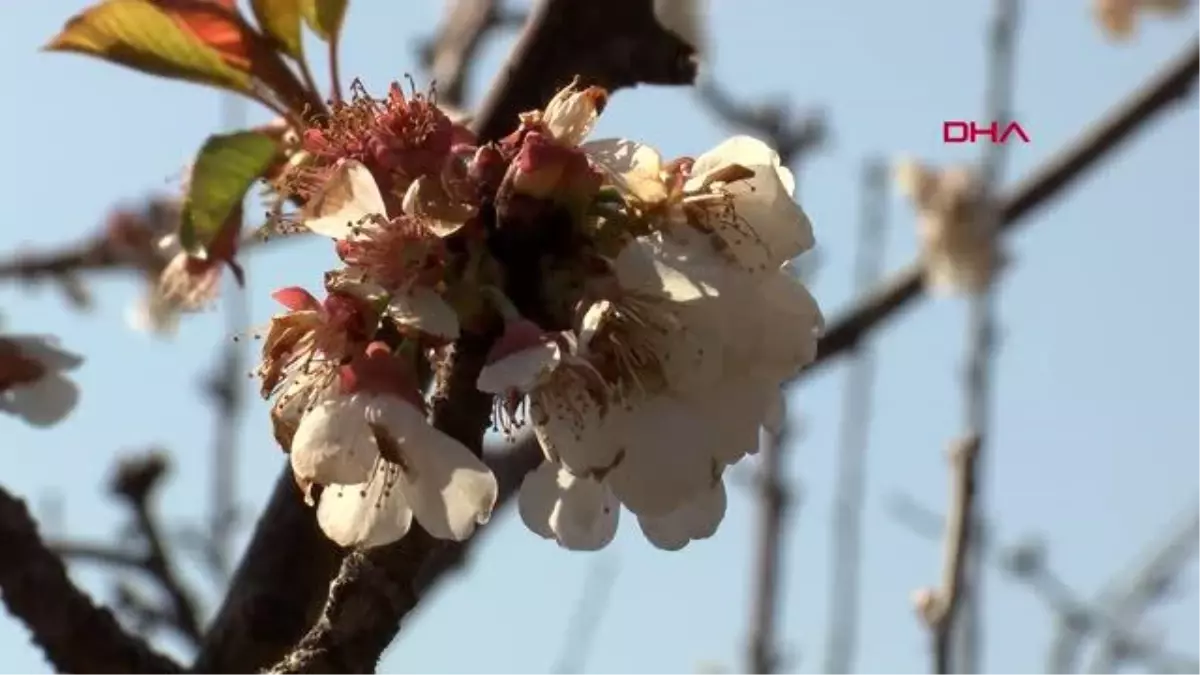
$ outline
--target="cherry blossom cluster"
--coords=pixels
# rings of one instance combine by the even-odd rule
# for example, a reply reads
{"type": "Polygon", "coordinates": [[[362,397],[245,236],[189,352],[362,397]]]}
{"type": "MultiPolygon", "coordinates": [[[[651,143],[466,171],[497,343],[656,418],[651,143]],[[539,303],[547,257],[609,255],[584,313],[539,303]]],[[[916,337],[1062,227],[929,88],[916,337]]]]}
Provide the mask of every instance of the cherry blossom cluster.
{"type": "Polygon", "coordinates": [[[608,97],[602,89],[567,86],[541,110],[521,114],[514,132],[497,142],[482,143],[440,111],[433,97],[392,86],[385,100],[373,99],[361,88],[300,135],[300,150],[277,185],[282,197],[304,205],[279,218],[279,227],[332,238],[341,265],[327,273],[322,294],[286,287],[273,295],[286,309],[265,331],[259,375],[275,433],[327,536],[342,546],[369,547],[396,541],[416,522],[436,538],[463,540],[489,519],[499,491],[493,474],[463,443],[430,425],[425,372],[439,371],[457,339],[488,335],[492,346],[475,386],[494,400],[493,423],[506,435],[532,427],[546,460],[521,485],[518,508],[529,529],[570,549],[597,550],[613,540],[622,508],[632,513],[651,543],[672,550],[714,534],[725,513],[724,471],[758,448],[760,428],[774,429],[785,414],[780,387],[813,359],[823,319],[816,302],[788,265],[814,244],[811,223],[793,199],[793,177],[766,143],[737,136],[694,158],[665,159],[649,145],[618,139],[588,140],[608,97]]]}

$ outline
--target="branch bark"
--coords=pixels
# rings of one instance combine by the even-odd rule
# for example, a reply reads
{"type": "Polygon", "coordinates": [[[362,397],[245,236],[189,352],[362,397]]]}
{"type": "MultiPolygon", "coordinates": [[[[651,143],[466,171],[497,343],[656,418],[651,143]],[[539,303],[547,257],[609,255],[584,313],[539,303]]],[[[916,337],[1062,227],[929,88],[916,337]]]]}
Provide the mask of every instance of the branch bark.
{"type": "Polygon", "coordinates": [[[59,672],[121,673],[180,673],[180,666],[168,657],[155,651],[139,639],[126,633],[109,610],[98,606],[70,580],[62,561],[42,540],[24,502],[0,487],[0,546],[5,552],[0,558],[0,589],[7,609],[30,630],[33,640],[59,672]]]}

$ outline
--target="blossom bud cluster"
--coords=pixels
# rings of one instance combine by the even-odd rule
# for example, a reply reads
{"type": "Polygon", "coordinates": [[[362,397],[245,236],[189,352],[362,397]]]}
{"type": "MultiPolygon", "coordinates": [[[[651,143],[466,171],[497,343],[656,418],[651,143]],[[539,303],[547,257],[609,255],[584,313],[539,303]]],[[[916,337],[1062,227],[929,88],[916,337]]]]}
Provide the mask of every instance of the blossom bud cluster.
{"type": "Polygon", "coordinates": [[[525,478],[517,502],[528,528],[568,549],[594,550],[612,541],[622,509],[631,513],[653,545],[671,550],[714,534],[725,513],[724,471],[757,449],[759,430],[776,426],[784,413],[780,387],[813,359],[823,319],[814,298],[790,270],[790,261],[814,245],[810,221],[793,199],[794,179],[766,143],[741,135],[697,157],[666,161],[651,146],[620,139],[588,140],[608,97],[602,89],[567,86],[542,109],[522,114],[509,137],[484,144],[444,114],[432,93],[407,95],[395,84],[384,100],[371,99],[362,88],[300,134],[304,160],[290,163],[279,183],[284,196],[303,205],[281,219],[284,227],[329,237],[341,263],[326,273],[323,295],[289,287],[274,294],[285,309],[265,331],[258,376],[271,405],[272,428],[327,535],[342,546],[370,547],[398,540],[417,522],[434,537],[462,541],[488,520],[498,497],[497,479],[466,445],[430,424],[422,374],[436,370],[460,337],[481,336],[493,342],[475,386],[494,398],[494,426],[508,435],[530,427],[543,449],[544,463],[525,478]]]}

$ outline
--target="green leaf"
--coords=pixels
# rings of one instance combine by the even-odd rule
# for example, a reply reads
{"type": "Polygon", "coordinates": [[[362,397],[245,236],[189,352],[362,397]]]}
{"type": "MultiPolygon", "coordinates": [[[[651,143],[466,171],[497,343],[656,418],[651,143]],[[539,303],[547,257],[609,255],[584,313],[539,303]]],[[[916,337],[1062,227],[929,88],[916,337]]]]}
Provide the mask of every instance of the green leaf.
{"type": "Polygon", "coordinates": [[[317,35],[327,42],[335,41],[340,32],[349,0],[301,0],[302,13],[306,23],[317,35]]]}
{"type": "Polygon", "coordinates": [[[280,149],[275,139],[264,133],[248,131],[210,136],[202,147],[192,168],[189,192],[185,201],[179,236],[181,245],[190,255],[207,258],[210,246],[222,231],[231,214],[242,202],[253,183],[262,176],[273,163],[280,149]]]}
{"type": "Polygon", "coordinates": [[[249,75],[227,64],[218,53],[164,12],[146,0],[105,0],[70,19],[61,31],[45,46],[45,50],[81,53],[126,66],[149,74],[207,84],[243,92],[251,90],[249,75]]]}
{"type": "Polygon", "coordinates": [[[301,14],[301,4],[306,0],[252,0],[252,8],[255,18],[263,32],[278,44],[285,53],[297,60],[302,59],[301,14]]]}

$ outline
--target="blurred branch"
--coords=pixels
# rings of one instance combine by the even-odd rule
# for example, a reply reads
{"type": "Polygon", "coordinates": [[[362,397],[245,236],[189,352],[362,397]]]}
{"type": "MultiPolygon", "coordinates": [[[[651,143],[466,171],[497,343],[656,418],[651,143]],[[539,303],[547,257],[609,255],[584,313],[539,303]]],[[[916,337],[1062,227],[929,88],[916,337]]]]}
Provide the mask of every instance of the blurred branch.
{"type": "MultiPolygon", "coordinates": [[[[984,650],[982,622],[985,578],[981,558],[972,543],[972,530],[986,510],[987,442],[990,432],[992,381],[996,349],[995,284],[995,279],[970,299],[966,370],[964,374],[965,428],[973,447],[955,469],[974,474],[954,482],[968,486],[956,494],[965,501],[952,507],[965,512],[957,554],[966,558],[956,563],[959,577],[953,588],[962,596],[957,602],[946,601],[945,625],[937,624],[936,629],[948,631],[949,636],[938,635],[934,643],[948,652],[934,658],[944,669],[937,672],[980,673],[984,650]],[[942,642],[951,636],[956,640],[955,648],[942,642]]],[[[1012,119],[1016,56],[1016,40],[1019,28],[1020,0],[994,0],[992,17],[988,29],[989,51],[984,118],[1005,125],[1012,119]]],[[[984,226],[994,252],[999,248],[999,221],[994,199],[1002,180],[1007,155],[1005,143],[985,144],[981,164],[981,179],[984,226]]]]}
{"type": "Polygon", "coordinates": [[[152,500],[168,470],[165,454],[152,452],[121,461],[110,483],[110,491],[131,510],[134,520],[134,528],[145,550],[140,567],[153,579],[166,595],[169,606],[154,613],[166,619],[165,624],[193,644],[198,645],[202,638],[200,612],[193,595],[179,576],[167,547],[166,540],[153,509],[152,500]]]}
{"type": "MultiPolygon", "coordinates": [[[[994,566],[1029,587],[1056,615],[1058,625],[1070,627],[1066,633],[1060,632],[1052,644],[1045,673],[1075,673],[1075,659],[1084,638],[1098,632],[1126,646],[1127,660],[1142,660],[1154,672],[1198,672],[1200,668],[1197,657],[1171,654],[1116,620],[1104,603],[1104,592],[1099,602],[1086,603],[1048,566],[1044,545],[1036,540],[1027,540],[1011,545],[1002,545],[981,535],[975,542],[994,566]]],[[[1189,548],[1194,552],[1200,519],[1193,505],[1172,523],[1166,535],[1153,543],[1139,556],[1144,562],[1112,584],[1135,586],[1147,583],[1151,579],[1177,575],[1189,556],[1179,555],[1189,548]],[[1187,527],[1181,527],[1181,521],[1187,521],[1187,527]]],[[[921,537],[934,541],[942,537],[943,517],[905,494],[892,497],[889,509],[891,516],[921,537]]],[[[996,532],[993,526],[983,523],[979,532],[996,532]]]]}
{"type": "MultiPolygon", "coordinates": [[[[1188,100],[1200,68],[1200,50],[1194,37],[1184,50],[1127,99],[1095,123],[1074,141],[1034,171],[999,200],[1000,231],[1007,232],[1036,210],[1058,196],[1101,160],[1116,150],[1171,104],[1188,100]]],[[[830,323],[820,344],[815,365],[824,363],[848,350],[923,294],[922,268],[919,262],[914,262],[893,275],[876,289],[862,297],[838,318],[830,323]]]]}
{"type": "Polygon", "coordinates": [[[782,455],[789,436],[786,421],[773,433],[762,431],[763,440],[759,454],[758,491],[759,505],[758,544],[752,582],[753,586],[749,649],[747,656],[747,668],[750,673],[762,674],[776,672],[779,665],[779,650],[776,644],[776,622],[781,591],[780,584],[780,564],[783,551],[782,540],[790,495],[783,481],[782,455]]]}
{"type": "Polygon", "coordinates": [[[582,85],[598,85],[612,92],[641,84],[672,85],[693,84],[697,69],[693,47],[657,22],[651,1],[643,0],[609,0],[605,2],[578,2],[570,0],[538,0],[508,60],[500,69],[491,90],[479,107],[473,126],[482,139],[501,138],[515,128],[519,113],[540,107],[578,74],[582,85]]]}
{"type": "MultiPolygon", "coordinates": [[[[830,587],[824,673],[847,673],[852,671],[856,654],[859,622],[861,550],[866,460],[872,414],[871,398],[874,380],[875,362],[870,348],[864,345],[851,351],[842,407],[833,516],[831,526],[831,556],[830,567],[833,577],[830,587]]],[[[888,189],[888,170],[884,161],[876,159],[864,163],[861,198],[862,209],[855,265],[855,289],[858,294],[877,284],[883,263],[883,246],[886,236],[888,189]]]]}
{"type": "Polygon", "coordinates": [[[518,12],[505,9],[503,0],[445,0],[444,17],[434,36],[422,42],[419,48],[420,60],[436,84],[439,102],[462,109],[466,104],[466,84],[479,50],[488,34],[494,30],[519,27],[525,20],[525,16],[518,12]]]}
{"type": "Polygon", "coordinates": [[[34,641],[54,667],[62,672],[165,673],[180,672],[180,666],[133,636],[125,632],[109,610],[96,606],[69,578],[63,562],[39,537],[37,527],[23,502],[0,487],[0,545],[5,553],[0,558],[0,594],[9,611],[28,628],[34,641]]]}
{"type": "Polygon", "coordinates": [[[943,542],[942,578],[938,588],[920,590],[916,596],[917,609],[930,631],[934,670],[938,673],[953,673],[952,648],[954,617],[963,597],[966,550],[978,525],[972,518],[976,486],[976,464],[979,448],[979,437],[972,436],[955,443],[949,454],[951,484],[949,492],[950,515],[946,520],[943,542]]]}
{"type": "Polygon", "coordinates": [[[712,77],[697,81],[696,93],[709,110],[727,125],[755,133],[771,144],[778,152],[784,165],[794,165],[801,159],[821,148],[828,140],[828,129],[824,114],[818,111],[808,111],[795,115],[786,104],[776,101],[745,104],[726,91],[712,77]]]}
{"type": "Polygon", "coordinates": [[[586,576],[583,592],[577,602],[567,625],[566,635],[561,652],[557,660],[557,665],[551,672],[560,673],[564,675],[583,672],[598,631],[608,607],[608,602],[618,574],[618,567],[615,559],[607,556],[598,556],[594,560],[586,576]]]}

